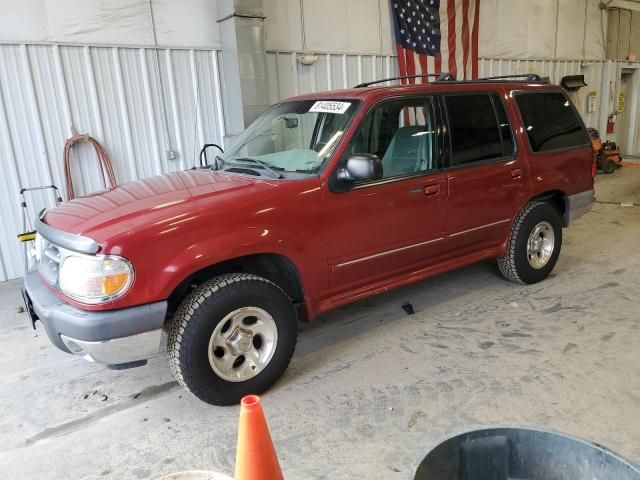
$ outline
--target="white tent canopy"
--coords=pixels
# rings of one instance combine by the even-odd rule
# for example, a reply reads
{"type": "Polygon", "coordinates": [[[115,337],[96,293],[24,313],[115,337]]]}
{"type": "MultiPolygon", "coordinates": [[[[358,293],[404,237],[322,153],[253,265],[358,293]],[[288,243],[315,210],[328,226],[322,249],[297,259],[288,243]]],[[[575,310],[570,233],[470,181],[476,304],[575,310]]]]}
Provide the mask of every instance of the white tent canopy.
{"type": "Polygon", "coordinates": [[[171,47],[220,48],[220,38],[216,12],[216,0],[190,0],[185,2],[166,0],[52,0],[0,0],[0,43],[32,43],[47,42],[71,44],[150,46],[158,45],[171,47]],[[155,39],[153,28],[155,23],[155,39]]]}

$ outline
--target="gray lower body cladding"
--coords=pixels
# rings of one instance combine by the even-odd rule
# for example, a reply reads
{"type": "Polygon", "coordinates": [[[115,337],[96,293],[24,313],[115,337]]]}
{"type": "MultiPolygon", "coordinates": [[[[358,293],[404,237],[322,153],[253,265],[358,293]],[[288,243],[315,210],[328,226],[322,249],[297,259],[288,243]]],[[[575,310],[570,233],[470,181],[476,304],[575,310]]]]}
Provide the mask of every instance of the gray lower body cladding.
{"type": "Polygon", "coordinates": [[[24,288],[32,304],[33,310],[41,321],[51,342],[65,352],[77,354],[97,362],[109,364],[121,364],[149,358],[161,351],[162,328],[164,324],[167,310],[167,302],[163,301],[124,309],[103,311],[88,311],[79,309],[65,302],[49,290],[37,271],[29,271],[24,278],[24,288]]]}
{"type": "Polygon", "coordinates": [[[581,216],[589,212],[592,208],[595,198],[595,194],[594,190],[588,190],[577,194],[565,196],[564,198],[565,206],[565,212],[563,218],[563,227],[567,227],[574,221],[581,216]]]}

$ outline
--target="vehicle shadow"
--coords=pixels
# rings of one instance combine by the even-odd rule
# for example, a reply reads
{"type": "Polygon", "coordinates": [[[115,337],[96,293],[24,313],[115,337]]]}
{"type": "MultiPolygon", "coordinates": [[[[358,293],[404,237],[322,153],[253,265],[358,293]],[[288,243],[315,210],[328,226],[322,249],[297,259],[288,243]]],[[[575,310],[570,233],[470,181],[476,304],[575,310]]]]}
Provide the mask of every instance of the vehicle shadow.
{"type": "MultiPolygon", "coordinates": [[[[411,303],[416,315],[429,316],[431,309],[435,313],[439,305],[468,296],[479,297],[485,292],[493,294],[523,287],[504,280],[499,274],[495,262],[485,261],[424,280],[415,284],[380,294],[321,315],[310,324],[300,324],[298,342],[293,361],[299,360],[336,344],[361,337],[363,341],[372,331],[381,326],[402,322],[408,314],[402,307],[403,302],[411,303]]],[[[295,379],[290,375],[286,375],[284,382],[295,379]]]]}

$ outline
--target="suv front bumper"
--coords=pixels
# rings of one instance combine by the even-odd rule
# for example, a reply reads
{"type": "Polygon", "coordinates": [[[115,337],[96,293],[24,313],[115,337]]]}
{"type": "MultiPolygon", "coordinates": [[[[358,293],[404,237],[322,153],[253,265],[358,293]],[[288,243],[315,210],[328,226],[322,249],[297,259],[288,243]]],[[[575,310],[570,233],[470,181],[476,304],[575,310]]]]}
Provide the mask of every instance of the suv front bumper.
{"type": "Polygon", "coordinates": [[[65,352],[82,356],[88,360],[111,365],[117,365],[145,360],[155,356],[164,350],[163,331],[167,308],[166,301],[116,310],[104,311],[87,311],[75,308],[62,300],[49,290],[37,271],[29,271],[24,278],[24,292],[27,309],[41,321],[49,338],[54,345],[65,352]]]}

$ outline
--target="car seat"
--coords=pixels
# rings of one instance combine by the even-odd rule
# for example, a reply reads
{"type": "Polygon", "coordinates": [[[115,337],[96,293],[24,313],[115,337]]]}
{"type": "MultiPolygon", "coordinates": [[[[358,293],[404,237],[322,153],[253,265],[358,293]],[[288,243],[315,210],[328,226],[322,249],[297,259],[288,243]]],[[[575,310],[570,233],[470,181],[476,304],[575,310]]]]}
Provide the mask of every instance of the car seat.
{"type": "Polygon", "coordinates": [[[388,177],[412,173],[425,169],[424,163],[426,151],[425,144],[429,135],[426,126],[405,126],[398,129],[391,141],[387,150],[382,158],[384,176],[388,177]]]}

